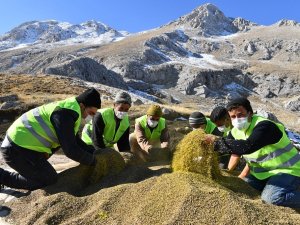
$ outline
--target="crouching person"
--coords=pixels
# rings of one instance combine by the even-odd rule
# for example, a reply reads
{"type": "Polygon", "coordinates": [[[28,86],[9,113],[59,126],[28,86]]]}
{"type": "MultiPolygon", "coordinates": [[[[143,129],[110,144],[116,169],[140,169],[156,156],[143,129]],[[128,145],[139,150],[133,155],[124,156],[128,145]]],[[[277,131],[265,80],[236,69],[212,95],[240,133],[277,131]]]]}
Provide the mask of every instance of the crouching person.
{"type": "Polygon", "coordinates": [[[97,164],[93,151],[95,150],[84,143],[77,134],[82,119],[86,118],[88,115],[93,116],[101,105],[100,94],[94,89],[89,89],[78,96],[40,106],[25,113],[20,117],[9,127],[4,140],[1,146],[1,152],[6,163],[17,172],[10,172],[0,168],[0,184],[13,188],[30,190],[34,190],[40,188],[56,183],[58,176],[56,171],[47,160],[60,146],[67,157],[88,166],[97,164]]]}
{"type": "Polygon", "coordinates": [[[118,92],[114,100],[114,104],[113,107],[104,108],[100,110],[98,110],[93,119],[93,120],[86,124],[83,130],[82,135],[82,139],[85,143],[89,145],[93,145],[97,150],[102,149],[114,147],[115,143],[120,152],[130,152],[129,137],[130,124],[129,121],[128,112],[131,106],[131,98],[129,94],[125,92],[118,92]]]}
{"type": "Polygon", "coordinates": [[[169,142],[170,138],[165,119],[162,116],[162,108],[158,105],[151,105],[147,111],[146,115],[136,119],[134,133],[131,134],[129,140],[130,140],[131,152],[133,153],[145,162],[149,161],[153,161],[168,160],[170,157],[169,142]]]}

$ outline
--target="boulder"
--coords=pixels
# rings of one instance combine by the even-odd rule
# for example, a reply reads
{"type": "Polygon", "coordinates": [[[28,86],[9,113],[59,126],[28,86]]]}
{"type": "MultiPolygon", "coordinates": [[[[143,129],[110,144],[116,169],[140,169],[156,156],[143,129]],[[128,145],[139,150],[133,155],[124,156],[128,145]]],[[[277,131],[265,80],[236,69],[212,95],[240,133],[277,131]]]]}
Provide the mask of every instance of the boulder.
{"type": "Polygon", "coordinates": [[[4,103],[2,102],[8,102],[17,101],[18,99],[18,95],[14,94],[12,94],[10,95],[0,96],[0,102],[4,103]]]}
{"type": "Polygon", "coordinates": [[[285,108],[292,111],[300,111],[300,97],[295,100],[289,101],[285,104],[285,108]]]}

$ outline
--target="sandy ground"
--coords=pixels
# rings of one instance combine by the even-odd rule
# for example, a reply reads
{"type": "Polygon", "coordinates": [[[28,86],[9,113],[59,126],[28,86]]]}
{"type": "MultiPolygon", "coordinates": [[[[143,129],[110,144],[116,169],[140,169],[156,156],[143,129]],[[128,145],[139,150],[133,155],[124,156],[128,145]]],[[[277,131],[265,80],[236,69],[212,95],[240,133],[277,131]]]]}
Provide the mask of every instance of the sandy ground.
{"type": "MultiPolygon", "coordinates": [[[[53,166],[56,170],[59,173],[65,170],[76,166],[80,164],[68,158],[64,155],[58,154],[52,156],[49,160],[49,161],[53,166]]],[[[21,191],[19,192],[9,188],[5,188],[5,189],[0,190],[0,202],[3,203],[7,203],[13,201],[14,201],[18,198],[23,196],[23,193],[27,193],[25,191],[21,191]]],[[[5,221],[5,216],[6,218],[7,213],[10,213],[10,209],[8,212],[5,207],[1,209],[0,210],[0,225],[14,225],[11,223],[9,223],[5,221]]],[[[6,170],[13,171],[15,171],[7,165],[4,160],[2,156],[2,154],[0,154],[0,167],[6,170]]],[[[1,141],[0,144],[1,146],[1,141]]]]}

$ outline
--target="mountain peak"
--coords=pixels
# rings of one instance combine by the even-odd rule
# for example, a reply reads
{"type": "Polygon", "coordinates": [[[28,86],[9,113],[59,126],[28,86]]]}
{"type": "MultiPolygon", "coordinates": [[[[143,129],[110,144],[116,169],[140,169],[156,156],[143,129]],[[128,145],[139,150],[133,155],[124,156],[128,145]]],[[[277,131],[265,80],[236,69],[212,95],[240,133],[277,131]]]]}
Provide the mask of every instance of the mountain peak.
{"type": "Polygon", "coordinates": [[[280,26],[278,27],[285,26],[294,26],[292,27],[298,26],[296,27],[300,26],[300,25],[297,21],[293,20],[283,19],[274,24],[276,26],[280,26]]]}
{"type": "MultiPolygon", "coordinates": [[[[93,20],[87,21],[83,23],[75,25],[67,22],[61,22],[54,20],[47,20],[45,21],[31,21],[23,23],[0,37],[0,50],[11,48],[15,47],[19,45],[27,45],[43,43],[51,43],[69,40],[68,41],[76,43],[80,43],[86,40],[91,39],[97,39],[102,38],[104,42],[108,42],[125,35],[104,24],[100,22],[93,20]]],[[[93,41],[98,41],[96,40],[90,40],[93,41]]]]}
{"type": "Polygon", "coordinates": [[[239,31],[247,31],[253,26],[257,26],[257,24],[242,18],[234,18],[226,17],[222,11],[215,5],[210,3],[205,4],[200,6],[194,9],[191,13],[181,17],[170,24],[177,26],[182,29],[189,29],[196,30],[199,35],[207,36],[218,35],[216,36],[222,35],[226,35],[235,33],[239,31]]]}
{"type": "Polygon", "coordinates": [[[226,17],[223,12],[219,10],[216,6],[210,3],[206,4],[202,5],[192,11],[191,13],[179,18],[178,20],[174,21],[175,25],[186,28],[198,29],[200,34],[205,36],[208,35],[222,35],[230,33],[234,33],[239,30],[232,24],[232,19],[226,17]]]}

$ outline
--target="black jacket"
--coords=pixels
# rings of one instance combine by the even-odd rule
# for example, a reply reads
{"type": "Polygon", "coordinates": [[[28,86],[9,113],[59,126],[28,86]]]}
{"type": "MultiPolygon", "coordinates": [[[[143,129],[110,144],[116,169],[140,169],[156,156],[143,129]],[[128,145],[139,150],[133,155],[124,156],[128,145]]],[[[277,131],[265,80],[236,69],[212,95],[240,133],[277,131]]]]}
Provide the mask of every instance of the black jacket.
{"type": "Polygon", "coordinates": [[[258,150],[263,147],[268,145],[277,143],[281,138],[283,134],[280,130],[276,125],[276,124],[270,121],[261,121],[255,126],[251,135],[245,140],[235,140],[231,134],[231,133],[225,138],[221,138],[215,141],[214,146],[215,150],[221,153],[227,153],[241,155],[246,154],[250,154],[258,150]]]}
{"type": "MultiPolygon", "coordinates": [[[[101,113],[97,112],[94,117],[93,120],[92,138],[93,144],[96,149],[100,149],[105,148],[105,145],[103,140],[103,136],[105,125],[103,118],[101,113]]],[[[129,136],[130,130],[130,126],[123,134],[120,138],[117,143],[118,149],[121,152],[126,151],[130,151],[129,136]]],[[[116,130],[118,129],[120,124],[121,120],[115,117],[116,125],[116,130]]]]}
{"type": "Polygon", "coordinates": [[[94,149],[92,148],[82,141],[79,135],[75,135],[74,132],[75,123],[79,116],[75,111],[68,109],[58,109],[51,114],[50,120],[55,130],[61,147],[66,156],[71,159],[86,165],[90,165],[94,163],[95,160],[93,154],[94,149]]]}

